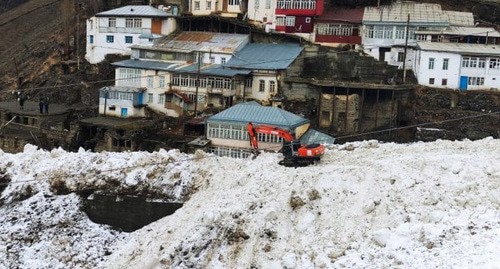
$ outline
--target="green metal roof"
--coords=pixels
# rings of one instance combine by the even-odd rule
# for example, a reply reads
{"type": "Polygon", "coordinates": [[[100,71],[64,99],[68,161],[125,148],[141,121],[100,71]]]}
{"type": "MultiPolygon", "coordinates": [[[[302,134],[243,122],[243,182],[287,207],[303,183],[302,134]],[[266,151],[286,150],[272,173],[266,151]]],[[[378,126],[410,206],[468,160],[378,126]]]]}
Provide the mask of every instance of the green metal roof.
{"type": "Polygon", "coordinates": [[[245,124],[249,122],[257,124],[265,124],[279,127],[281,128],[290,130],[298,126],[308,123],[309,120],[287,111],[276,107],[263,106],[254,101],[242,103],[233,106],[219,113],[208,118],[206,122],[223,122],[241,124],[245,124]]]}

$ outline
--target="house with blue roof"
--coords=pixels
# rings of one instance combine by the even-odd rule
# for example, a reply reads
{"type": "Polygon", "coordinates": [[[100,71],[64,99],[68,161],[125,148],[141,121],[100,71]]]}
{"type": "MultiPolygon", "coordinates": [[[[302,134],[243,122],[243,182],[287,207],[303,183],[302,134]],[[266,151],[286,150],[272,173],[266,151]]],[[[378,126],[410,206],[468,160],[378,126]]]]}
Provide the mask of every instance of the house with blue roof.
{"type": "MultiPolygon", "coordinates": [[[[251,100],[257,100],[262,103],[269,104],[270,97],[278,96],[282,78],[286,75],[286,70],[300,54],[303,48],[298,45],[289,43],[277,44],[265,44],[249,43],[249,35],[205,32],[179,32],[159,39],[151,46],[135,45],[131,47],[132,51],[130,59],[112,63],[115,68],[115,86],[145,88],[144,97],[144,106],[165,115],[175,117],[200,111],[210,107],[221,108],[227,108],[244,101],[251,100]]],[[[130,111],[136,111],[133,116],[145,115],[144,111],[129,108],[130,111]]]]}
{"type": "MultiPolygon", "coordinates": [[[[247,131],[247,123],[251,122],[256,125],[261,124],[275,126],[287,130],[299,138],[309,129],[310,125],[309,120],[282,109],[270,106],[263,106],[254,101],[237,104],[219,113],[207,118],[206,125],[206,139],[210,141],[209,151],[220,156],[228,156],[244,158],[249,156],[252,152],[247,131]]],[[[264,134],[258,134],[259,147],[263,150],[276,151],[281,149],[283,140],[279,136],[264,134]]]]}
{"type": "Polygon", "coordinates": [[[86,52],[85,59],[92,64],[98,63],[104,60],[107,54],[113,54],[130,55],[131,51],[130,47],[134,45],[153,45],[152,40],[169,34],[176,30],[176,24],[177,8],[170,9],[166,9],[162,7],[158,8],[147,5],[130,5],[98,13],[86,21],[86,52]]]}
{"type": "Polygon", "coordinates": [[[265,104],[270,104],[271,98],[281,95],[282,84],[286,75],[286,70],[300,55],[303,49],[299,44],[289,43],[272,44],[268,43],[250,43],[240,50],[234,53],[234,57],[231,58],[224,67],[226,68],[251,71],[251,76],[245,81],[243,97],[244,100],[253,99],[265,104]]]}

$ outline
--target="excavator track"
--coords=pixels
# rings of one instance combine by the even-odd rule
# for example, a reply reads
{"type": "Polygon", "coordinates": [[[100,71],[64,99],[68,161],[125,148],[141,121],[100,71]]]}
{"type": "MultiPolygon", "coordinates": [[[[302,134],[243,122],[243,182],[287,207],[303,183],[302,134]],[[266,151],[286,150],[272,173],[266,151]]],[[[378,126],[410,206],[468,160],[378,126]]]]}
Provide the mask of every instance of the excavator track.
{"type": "Polygon", "coordinates": [[[321,159],[319,158],[285,158],[278,163],[286,167],[303,167],[311,165],[316,163],[321,159]]]}

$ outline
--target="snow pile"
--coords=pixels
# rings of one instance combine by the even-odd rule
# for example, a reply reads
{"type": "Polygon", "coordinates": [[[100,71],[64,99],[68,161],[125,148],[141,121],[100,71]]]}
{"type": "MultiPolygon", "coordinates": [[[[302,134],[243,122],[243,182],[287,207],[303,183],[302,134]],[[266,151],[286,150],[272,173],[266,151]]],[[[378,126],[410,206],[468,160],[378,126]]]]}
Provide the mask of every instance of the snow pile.
{"type": "Polygon", "coordinates": [[[174,151],[119,153],[69,153],[59,150],[47,152],[28,146],[23,153],[13,155],[0,152],[0,182],[3,176],[11,181],[0,197],[0,268],[288,268],[384,268],[388,267],[411,268],[446,267],[469,268],[499,268],[500,257],[500,140],[488,138],[478,141],[439,141],[430,143],[398,144],[380,144],[376,141],[366,141],[336,146],[328,149],[320,164],[296,169],[279,166],[280,154],[264,153],[254,160],[246,159],[218,158],[199,152],[193,156],[174,151]],[[93,224],[80,210],[81,199],[75,194],[91,190],[141,193],[186,202],[176,213],[129,234],[117,232],[104,225],[93,224]]]}
{"type": "Polygon", "coordinates": [[[410,268],[452,267],[495,268],[500,264],[500,212],[500,140],[486,139],[481,141],[418,143],[406,145],[382,144],[372,141],[349,144],[327,152],[320,165],[295,169],[278,166],[279,154],[263,154],[255,160],[207,159],[204,168],[207,174],[206,184],[176,213],[132,234],[127,244],[113,254],[107,266],[111,268],[313,268],[381,268],[393,267],[410,268]]]}
{"type": "Polygon", "coordinates": [[[119,245],[118,241],[125,240],[128,234],[113,230],[106,226],[92,223],[81,209],[82,199],[74,193],[84,193],[90,190],[103,191],[110,193],[125,193],[146,194],[153,197],[157,196],[176,201],[184,201],[194,190],[196,182],[202,174],[197,172],[196,156],[182,154],[177,151],[161,151],[153,153],[138,152],[126,153],[94,153],[82,151],[75,153],[69,153],[57,148],[49,152],[37,149],[35,146],[27,145],[23,153],[13,155],[0,152],[0,190],[6,187],[2,192],[0,199],[0,268],[96,268],[119,245]]]}

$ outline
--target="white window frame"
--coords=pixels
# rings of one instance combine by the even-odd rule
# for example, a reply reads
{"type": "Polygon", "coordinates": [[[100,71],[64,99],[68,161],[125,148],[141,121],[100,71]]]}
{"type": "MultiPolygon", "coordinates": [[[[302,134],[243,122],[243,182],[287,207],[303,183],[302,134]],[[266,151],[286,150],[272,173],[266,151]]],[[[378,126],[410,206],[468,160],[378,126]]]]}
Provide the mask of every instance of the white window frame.
{"type": "Polygon", "coordinates": [[[266,89],[265,84],[266,86],[265,80],[261,79],[260,81],[259,79],[259,92],[265,92],[265,87],[266,89]]]}

